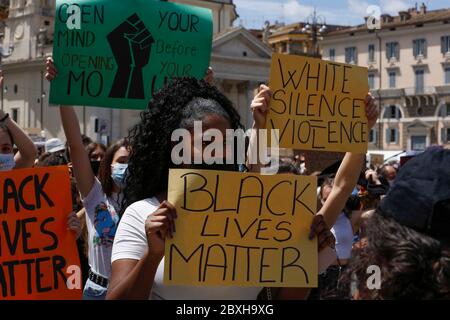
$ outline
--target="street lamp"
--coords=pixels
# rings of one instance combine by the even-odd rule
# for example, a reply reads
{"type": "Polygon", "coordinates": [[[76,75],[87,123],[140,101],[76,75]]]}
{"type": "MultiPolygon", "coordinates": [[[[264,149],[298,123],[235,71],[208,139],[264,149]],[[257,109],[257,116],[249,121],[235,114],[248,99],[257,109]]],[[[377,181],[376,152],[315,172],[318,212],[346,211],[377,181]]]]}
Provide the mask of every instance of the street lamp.
{"type": "Polygon", "coordinates": [[[301,32],[310,35],[310,39],[312,42],[312,48],[310,48],[309,54],[313,56],[319,56],[318,44],[318,40],[323,38],[321,37],[327,30],[325,17],[317,15],[315,7],[314,12],[306,18],[306,25],[302,28],[301,32]]]}
{"type": "MultiPolygon", "coordinates": [[[[43,27],[44,28],[40,28],[37,37],[37,48],[40,49],[40,56],[43,57],[44,55],[44,48],[47,43],[47,28],[43,27]]],[[[46,96],[44,89],[44,72],[41,70],[40,74],[41,78],[41,84],[40,105],[40,116],[41,130],[44,130],[44,123],[43,119],[44,115],[43,108],[43,101],[46,96]]]]}
{"type": "MultiPolygon", "coordinates": [[[[4,48],[3,45],[0,47],[0,73],[3,78],[2,62],[2,60],[11,56],[14,50],[14,46],[12,42],[12,40],[9,44],[7,52],[4,48]]],[[[1,108],[3,111],[4,107],[4,81],[1,81],[1,108]]],[[[0,33],[0,41],[3,41],[4,37],[4,33],[0,33]]]]}

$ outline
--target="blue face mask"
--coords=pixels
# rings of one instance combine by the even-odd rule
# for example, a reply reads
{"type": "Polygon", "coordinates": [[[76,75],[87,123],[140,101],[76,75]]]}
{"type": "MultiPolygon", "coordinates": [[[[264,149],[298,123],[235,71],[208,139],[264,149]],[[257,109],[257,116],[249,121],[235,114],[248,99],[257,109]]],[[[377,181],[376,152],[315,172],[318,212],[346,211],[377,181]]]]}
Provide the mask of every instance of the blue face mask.
{"type": "Polygon", "coordinates": [[[115,184],[121,189],[125,188],[126,173],[127,167],[128,169],[128,164],[117,163],[112,166],[112,172],[111,176],[115,184]]]}
{"type": "Polygon", "coordinates": [[[0,171],[5,171],[12,170],[15,166],[14,154],[13,153],[5,154],[1,154],[0,152],[0,171]]]}

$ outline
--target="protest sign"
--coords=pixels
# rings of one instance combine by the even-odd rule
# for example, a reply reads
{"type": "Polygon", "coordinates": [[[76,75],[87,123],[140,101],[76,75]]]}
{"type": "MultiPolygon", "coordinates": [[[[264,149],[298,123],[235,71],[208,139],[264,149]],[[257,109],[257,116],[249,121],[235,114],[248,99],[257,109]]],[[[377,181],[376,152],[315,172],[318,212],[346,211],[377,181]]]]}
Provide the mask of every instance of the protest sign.
{"type": "Polygon", "coordinates": [[[272,60],[269,85],[273,93],[266,125],[267,129],[280,129],[280,147],[304,150],[315,150],[345,152],[349,151],[363,153],[367,152],[368,130],[367,118],[365,111],[365,98],[369,90],[367,68],[326,61],[314,58],[274,54],[272,60]]]}
{"type": "Polygon", "coordinates": [[[16,170],[0,173],[0,183],[2,190],[0,194],[0,300],[81,299],[81,274],[75,236],[72,231],[67,230],[67,224],[68,216],[72,209],[69,174],[66,166],[48,168],[16,170]]]}
{"type": "Polygon", "coordinates": [[[312,220],[316,211],[316,192],[317,182],[316,177],[288,175],[263,175],[248,173],[196,170],[172,169],[169,174],[168,200],[177,208],[176,231],[173,239],[166,240],[164,283],[171,285],[198,285],[296,287],[317,287],[318,254],[317,239],[309,240],[308,236],[312,220]]]}
{"type": "Polygon", "coordinates": [[[50,95],[50,104],[98,106],[103,107],[134,109],[145,109],[155,92],[171,79],[177,77],[190,77],[203,78],[209,66],[212,41],[212,12],[208,9],[153,0],[134,0],[131,5],[129,1],[117,0],[87,0],[71,1],[57,0],[56,5],[53,57],[58,73],[56,79],[52,81],[50,95]]]}

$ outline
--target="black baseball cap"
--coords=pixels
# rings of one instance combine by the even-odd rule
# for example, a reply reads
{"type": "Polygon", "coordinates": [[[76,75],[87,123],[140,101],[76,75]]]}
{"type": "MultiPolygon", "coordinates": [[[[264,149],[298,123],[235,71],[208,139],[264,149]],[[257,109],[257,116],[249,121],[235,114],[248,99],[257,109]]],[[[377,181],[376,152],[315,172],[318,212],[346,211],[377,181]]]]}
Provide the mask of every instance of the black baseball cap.
{"type": "Polygon", "coordinates": [[[378,210],[383,216],[392,218],[401,224],[426,234],[439,240],[450,240],[450,150],[440,149],[430,149],[408,161],[399,171],[393,185],[389,190],[386,196],[381,202],[378,210]]]}

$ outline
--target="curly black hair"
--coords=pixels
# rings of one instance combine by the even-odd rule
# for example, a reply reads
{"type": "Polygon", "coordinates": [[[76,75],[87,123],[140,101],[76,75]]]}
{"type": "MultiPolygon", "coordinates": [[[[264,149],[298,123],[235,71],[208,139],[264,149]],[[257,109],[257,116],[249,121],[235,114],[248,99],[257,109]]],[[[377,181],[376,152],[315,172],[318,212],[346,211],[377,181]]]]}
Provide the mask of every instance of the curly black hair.
{"type": "Polygon", "coordinates": [[[354,289],[358,290],[359,298],[365,299],[450,299],[450,248],[448,244],[400,224],[391,218],[385,217],[377,210],[371,217],[367,224],[367,245],[353,257],[340,281],[349,285],[353,283],[354,289]],[[372,275],[367,273],[369,265],[379,266],[381,273],[381,289],[370,289],[367,285],[368,277],[372,275]]]}
{"type": "Polygon", "coordinates": [[[128,138],[131,147],[131,151],[124,194],[125,198],[124,209],[134,202],[155,196],[159,193],[167,191],[169,167],[173,167],[171,159],[172,142],[171,137],[174,130],[181,128],[188,128],[194,120],[201,120],[206,113],[214,113],[222,115],[226,115],[232,129],[241,129],[240,117],[229,99],[222,94],[216,87],[211,86],[205,81],[192,78],[177,78],[156,93],[147,110],[142,112],[140,116],[141,121],[130,130],[128,138]],[[209,106],[205,105],[204,100],[210,101],[209,106]],[[193,99],[199,102],[193,104],[193,99]]]}

